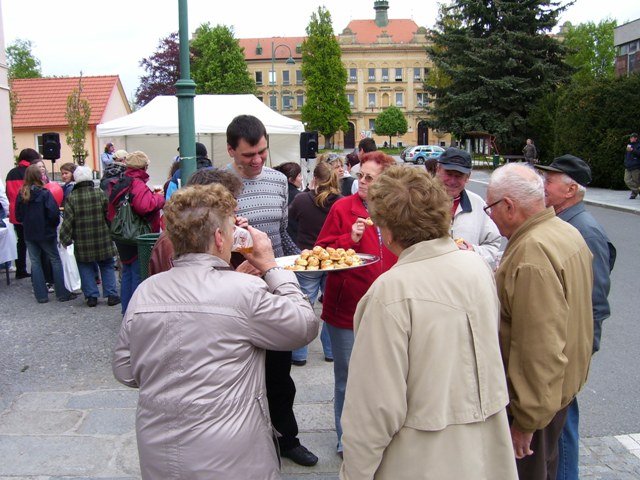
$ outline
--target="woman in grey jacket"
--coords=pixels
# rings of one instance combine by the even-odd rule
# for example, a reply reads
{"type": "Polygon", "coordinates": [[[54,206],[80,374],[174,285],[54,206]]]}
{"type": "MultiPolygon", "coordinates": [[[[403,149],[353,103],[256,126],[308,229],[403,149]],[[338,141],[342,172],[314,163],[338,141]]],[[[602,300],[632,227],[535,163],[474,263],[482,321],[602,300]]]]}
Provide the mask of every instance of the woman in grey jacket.
{"type": "Polygon", "coordinates": [[[265,392],[264,350],[292,350],[308,343],[317,335],[318,321],[309,303],[301,292],[294,273],[276,267],[271,244],[266,234],[249,227],[254,243],[253,252],[246,254],[247,260],[263,274],[263,279],[232,271],[229,264],[233,239],[235,199],[222,185],[197,186],[176,191],[165,207],[166,228],[175,250],[174,268],[153,276],[140,285],[133,296],[123,321],[112,364],[115,377],[126,385],[140,388],[136,427],[141,470],[143,479],[174,478],[279,479],[279,465],[265,392]]]}

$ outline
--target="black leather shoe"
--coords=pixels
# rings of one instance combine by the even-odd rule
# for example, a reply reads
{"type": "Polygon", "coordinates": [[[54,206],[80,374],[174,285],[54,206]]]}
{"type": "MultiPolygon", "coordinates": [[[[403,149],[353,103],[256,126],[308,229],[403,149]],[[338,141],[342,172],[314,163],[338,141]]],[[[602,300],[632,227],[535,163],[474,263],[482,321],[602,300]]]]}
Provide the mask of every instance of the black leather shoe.
{"type": "Polygon", "coordinates": [[[316,465],[318,461],[318,457],[316,456],[305,447],[303,445],[299,445],[291,450],[281,451],[281,457],[288,458],[297,464],[303,466],[312,466],[316,465]]]}
{"type": "Polygon", "coordinates": [[[113,306],[117,305],[121,303],[121,301],[120,297],[116,295],[117,296],[108,296],[107,305],[109,306],[113,306]]]}
{"type": "Polygon", "coordinates": [[[96,307],[98,302],[98,299],[95,297],[88,297],[86,301],[88,307],[96,307]]]}
{"type": "Polygon", "coordinates": [[[301,366],[299,367],[306,365],[307,361],[305,360],[293,360],[291,361],[292,365],[297,366],[301,366]]]}
{"type": "Polygon", "coordinates": [[[15,278],[18,279],[30,278],[31,276],[31,274],[26,272],[18,272],[15,274],[15,278]]]}
{"type": "Polygon", "coordinates": [[[71,292],[68,297],[58,298],[59,303],[60,302],[65,302],[73,300],[77,298],[78,296],[78,294],[71,292]]]}

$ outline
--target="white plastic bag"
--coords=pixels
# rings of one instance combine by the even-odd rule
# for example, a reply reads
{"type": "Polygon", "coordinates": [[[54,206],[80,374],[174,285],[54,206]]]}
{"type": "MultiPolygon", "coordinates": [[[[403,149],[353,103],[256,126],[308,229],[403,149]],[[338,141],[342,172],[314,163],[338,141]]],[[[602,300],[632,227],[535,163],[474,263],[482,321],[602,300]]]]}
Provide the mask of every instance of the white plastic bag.
{"type": "Polygon", "coordinates": [[[78,291],[81,287],[81,281],[79,272],[74,255],[74,248],[73,244],[65,248],[62,245],[58,244],[58,249],[63,268],[64,276],[64,283],[66,288],[71,292],[78,291]]]}

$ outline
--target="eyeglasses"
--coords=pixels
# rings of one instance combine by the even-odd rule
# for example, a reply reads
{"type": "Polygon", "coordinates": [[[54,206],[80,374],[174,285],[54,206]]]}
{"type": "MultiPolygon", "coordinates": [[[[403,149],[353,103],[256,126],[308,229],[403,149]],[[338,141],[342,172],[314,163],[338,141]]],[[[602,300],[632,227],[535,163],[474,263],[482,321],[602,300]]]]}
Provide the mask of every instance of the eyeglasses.
{"type": "Polygon", "coordinates": [[[502,198],[490,204],[483,207],[484,212],[488,215],[491,215],[491,208],[504,200],[504,198],[502,198]]]}
{"type": "Polygon", "coordinates": [[[357,171],[356,176],[359,181],[363,181],[364,180],[368,183],[370,183],[374,181],[377,177],[375,177],[369,174],[363,174],[362,172],[358,172],[357,171]]]}

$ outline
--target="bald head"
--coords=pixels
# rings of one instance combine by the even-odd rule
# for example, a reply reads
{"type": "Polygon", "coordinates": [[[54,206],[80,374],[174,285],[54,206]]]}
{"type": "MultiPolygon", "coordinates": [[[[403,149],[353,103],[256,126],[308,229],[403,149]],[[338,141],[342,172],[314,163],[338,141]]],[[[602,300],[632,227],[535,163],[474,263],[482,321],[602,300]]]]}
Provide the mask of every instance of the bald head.
{"type": "Polygon", "coordinates": [[[495,204],[491,209],[491,217],[498,227],[502,235],[508,238],[529,218],[545,209],[544,183],[542,177],[530,167],[519,164],[508,164],[495,170],[491,177],[487,192],[487,205],[495,204]]]}

